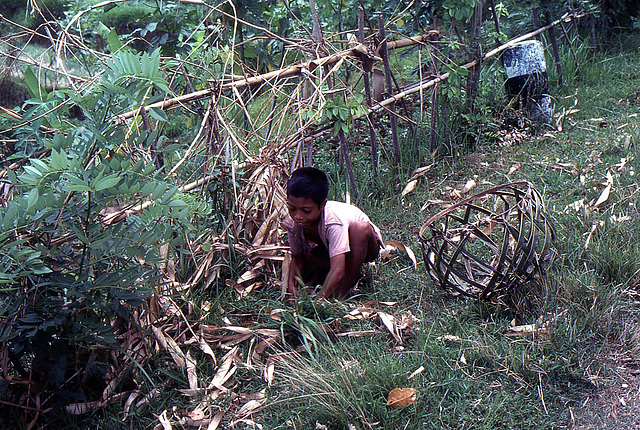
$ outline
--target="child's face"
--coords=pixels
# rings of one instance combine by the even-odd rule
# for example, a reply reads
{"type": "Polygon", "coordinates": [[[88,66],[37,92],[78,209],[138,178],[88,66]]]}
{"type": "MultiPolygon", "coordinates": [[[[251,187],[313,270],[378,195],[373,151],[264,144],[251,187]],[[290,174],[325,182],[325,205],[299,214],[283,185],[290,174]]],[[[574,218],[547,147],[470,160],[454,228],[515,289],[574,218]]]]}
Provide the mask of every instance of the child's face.
{"type": "Polygon", "coordinates": [[[311,199],[302,197],[287,196],[288,204],[287,202],[289,213],[295,224],[304,229],[311,229],[317,227],[322,211],[324,208],[326,201],[320,204],[320,205],[311,199]]]}

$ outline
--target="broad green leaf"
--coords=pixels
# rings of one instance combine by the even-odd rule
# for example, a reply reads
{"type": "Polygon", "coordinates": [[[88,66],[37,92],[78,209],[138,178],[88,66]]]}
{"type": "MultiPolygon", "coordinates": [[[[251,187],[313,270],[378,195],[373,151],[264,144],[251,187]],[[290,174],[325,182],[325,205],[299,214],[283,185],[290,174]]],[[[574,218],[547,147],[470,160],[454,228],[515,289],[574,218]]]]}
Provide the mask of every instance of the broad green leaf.
{"type": "Polygon", "coordinates": [[[46,174],[49,170],[49,166],[41,160],[36,158],[35,158],[31,160],[32,165],[42,173],[40,174],[46,174]]]}
{"type": "Polygon", "coordinates": [[[29,209],[34,206],[37,202],[39,196],[39,192],[37,187],[33,187],[29,192],[27,198],[27,208],[29,209]]]}
{"type": "Polygon", "coordinates": [[[108,162],[111,169],[114,170],[119,170],[121,169],[121,165],[120,160],[118,157],[114,157],[108,162]]]}
{"type": "Polygon", "coordinates": [[[146,175],[151,175],[155,172],[156,168],[156,166],[152,163],[150,163],[146,165],[143,171],[143,174],[146,175]]]}
{"type": "Polygon", "coordinates": [[[62,168],[61,155],[54,149],[51,150],[50,161],[50,165],[52,169],[57,170],[61,170],[62,168]]]}
{"type": "Polygon", "coordinates": [[[86,192],[91,191],[90,187],[86,185],[67,184],[65,187],[68,191],[82,192],[86,192]]]}
{"type": "Polygon", "coordinates": [[[143,197],[145,197],[152,193],[156,185],[156,184],[151,182],[144,185],[141,190],[140,193],[143,197]]]}
{"type": "Polygon", "coordinates": [[[187,206],[187,205],[184,201],[180,200],[172,200],[167,203],[167,204],[169,207],[176,208],[183,208],[187,206]]]}
{"type": "Polygon", "coordinates": [[[118,51],[123,47],[122,43],[119,39],[118,35],[115,29],[113,29],[107,34],[107,39],[110,51],[114,53],[118,51]]]}
{"type": "Polygon", "coordinates": [[[32,273],[38,275],[50,273],[53,271],[51,269],[45,266],[39,266],[32,269],[32,273]]]}
{"type": "Polygon", "coordinates": [[[179,190],[177,187],[169,187],[167,191],[167,192],[164,193],[162,197],[162,203],[168,202],[179,190]]]}
{"type": "Polygon", "coordinates": [[[8,168],[4,171],[6,171],[8,177],[11,182],[11,183],[15,185],[19,183],[18,179],[15,173],[12,169],[8,169],[8,168]]]}
{"type": "Polygon", "coordinates": [[[153,72],[153,76],[157,75],[160,68],[160,57],[161,53],[160,48],[157,48],[152,54],[150,58],[151,58],[151,65],[153,72]]]}
{"type": "Polygon", "coordinates": [[[151,117],[157,120],[157,121],[166,122],[168,119],[165,112],[161,109],[159,108],[153,107],[149,109],[149,113],[151,117]]]}
{"type": "Polygon", "coordinates": [[[141,65],[140,60],[138,56],[132,53],[125,53],[123,60],[126,62],[126,74],[130,74],[136,76],[141,76],[141,65]]]}
{"type": "Polygon", "coordinates": [[[154,200],[158,200],[164,193],[166,189],[167,188],[165,184],[159,184],[154,188],[153,193],[153,198],[154,200]]]}
{"type": "Polygon", "coordinates": [[[36,178],[38,178],[42,176],[42,174],[39,170],[32,166],[24,166],[24,168],[25,172],[29,174],[33,177],[36,178]]]}
{"type": "Polygon", "coordinates": [[[32,97],[45,101],[47,100],[47,93],[44,89],[40,84],[35,74],[30,66],[25,69],[24,76],[25,83],[29,92],[32,97]]]}
{"type": "Polygon", "coordinates": [[[7,209],[4,215],[2,224],[4,230],[9,230],[14,228],[16,224],[17,220],[18,210],[17,206],[15,204],[11,204],[7,209]]]}
{"type": "Polygon", "coordinates": [[[114,186],[119,182],[120,182],[120,178],[116,175],[110,175],[110,176],[103,178],[96,183],[95,187],[95,191],[99,191],[104,190],[110,188],[114,186]]]}
{"type": "Polygon", "coordinates": [[[141,56],[140,60],[141,74],[144,76],[149,77],[153,76],[153,74],[151,68],[151,61],[148,54],[146,53],[145,53],[141,56]]]}
{"type": "Polygon", "coordinates": [[[66,174],[66,178],[70,183],[65,185],[65,188],[70,191],[75,191],[82,192],[91,191],[91,189],[87,183],[82,179],[75,175],[71,174],[66,174]]]}
{"type": "Polygon", "coordinates": [[[167,84],[166,84],[165,80],[159,77],[155,77],[151,79],[155,86],[166,93],[168,93],[171,91],[167,84]]]}

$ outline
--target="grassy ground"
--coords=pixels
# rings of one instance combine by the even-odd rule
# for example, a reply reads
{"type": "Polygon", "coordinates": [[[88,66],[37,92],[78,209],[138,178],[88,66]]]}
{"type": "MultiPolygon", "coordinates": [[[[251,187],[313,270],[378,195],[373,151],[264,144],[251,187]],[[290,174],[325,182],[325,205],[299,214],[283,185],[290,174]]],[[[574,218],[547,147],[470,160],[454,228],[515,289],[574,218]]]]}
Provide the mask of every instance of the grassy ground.
{"type": "MultiPolygon", "coordinates": [[[[640,39],[626,38],[617,45],[602,50],[593,60],[565,78],[566,85],[560,89],[551,80],[558,123],[549,129],[511,128],[496,141],[481,141],[475,151],[459,158],[440,160],[404,199],[399,198],[411,169],[400,182],[389,173],[373,185],[364,178],[360,194],[372,196],[358,203],[384,231],[385,239],[399,240],[418,254],[417,268],[403,253],[396,253],[366,269],[368,280],[354,297],[346,303],[315,303],[305,298],[294,306],[283,303],[275,289],[261,289],[238,301],[227,288],[192,299],[201,307],[210,302],[202,322],[206,324],[278,329],[288,341],[274,349],[273,380],[269,386],[262,376],[266,369],[249,365],[248,353],[255,344],[241,343],[241,355],[231,392],[217,399],[191,398],[174,390],[186,386],[187,375],[171,369],[172,361],[166,354],[153,361],[155,367],[145,369],[146,385],[138,387],[145,394],[160,386],[163,393],[131,408],[129,417],[122,422],[122,411],[115,406],[96,411],[91,418],[91,428],[152,428],[158,425],[158,416],[184,415],[200,402],[214,411],[235,411],[224,416],[221,427],[276,429],[539,429],[564,428],[597,429],[640,428],[640,247],[640,186],[636,178],[640,167],[640,91],[640,60],[636,51],[640,39]],[[472,178],[477,184],[471,193],[510,181],[529,180],[542,194],[557,231],[558,257],[543,286],[522,290],[536,304],[521,312],[445,295],[428,276],[419,251],[418,233],[426,218],[441,208],[427,201],[454,201],[453,190],[460,189],[472,178]],[[406,407],[390,408],[386,404],[391,389],[404,387],[417,390],[415,401],[406,407]],[[550,321],[546,335],[509,336],[510,326],[536,323],[541,318],[550,321]],[[261,406],[244,416],[236,406],[253,400],[261,406]],[[397,332],[394,338],[383,321],[393,315],[397,332]],[[597,204],[609,182],[611,186],[607,200],[597,204]]],[[[217,367],[200,358],[198,372],[206,379],[212,379],[217,367]]],[[[366,163],[356,161],[359,179],[368,177],[366,163]]],[[[496,111],[491,114],[506,124],[509,114],[496,111]]],[[[344,179],[334,175],[335,190],[343,189],[344,179]]],[[[87,420],[67,424],[85,429],[87,420]]],[[[402,145],[415,148],[415,143],[405,140],[402,145]]]]}

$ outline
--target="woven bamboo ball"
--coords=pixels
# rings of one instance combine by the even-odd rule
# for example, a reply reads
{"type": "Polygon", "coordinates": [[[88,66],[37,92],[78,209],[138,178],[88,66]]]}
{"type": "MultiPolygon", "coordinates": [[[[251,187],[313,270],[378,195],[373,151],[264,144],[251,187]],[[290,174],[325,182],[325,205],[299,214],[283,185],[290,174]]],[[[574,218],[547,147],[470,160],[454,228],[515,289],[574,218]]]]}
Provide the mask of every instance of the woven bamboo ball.
{"type": "Polygon", "coordinates": [[[550,218],[545,212],[541,195],[528,181],[500,185],[467,198],[450,206],[428,219],[420,231],[420,239],[425,264],[430,275],[440,287],[449,293],[481,299],[496,303],[516,288],[542,278],[553,262],[557,254],[554,243],[555,233],[550,218]]]}

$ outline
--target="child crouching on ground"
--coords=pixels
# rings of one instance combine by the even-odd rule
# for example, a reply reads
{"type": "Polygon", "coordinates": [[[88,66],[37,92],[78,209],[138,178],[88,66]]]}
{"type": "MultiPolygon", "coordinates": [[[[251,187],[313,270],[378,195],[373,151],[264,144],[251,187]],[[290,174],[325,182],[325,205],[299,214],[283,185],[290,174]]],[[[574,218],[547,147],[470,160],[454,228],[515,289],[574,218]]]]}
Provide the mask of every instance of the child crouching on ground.
{"type": "Polygon", "coordinates": [[[283,223],[287,230],[292,258],[288,279],[288,293],[294,297],[298,296],[298,284],[307,285],[322,285],[322,291],[315,297],[344,299],[355,285],[362,265],[377,258],[383,242],[379,230],[369,219],[367,215],[355,206],[334,201],[327,201],[328,191],[328,181],[326,175],[320,170],[306,166],[293,172],[287,184],[288,215],[283,223]]]}

